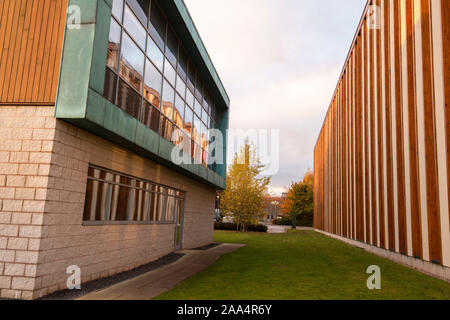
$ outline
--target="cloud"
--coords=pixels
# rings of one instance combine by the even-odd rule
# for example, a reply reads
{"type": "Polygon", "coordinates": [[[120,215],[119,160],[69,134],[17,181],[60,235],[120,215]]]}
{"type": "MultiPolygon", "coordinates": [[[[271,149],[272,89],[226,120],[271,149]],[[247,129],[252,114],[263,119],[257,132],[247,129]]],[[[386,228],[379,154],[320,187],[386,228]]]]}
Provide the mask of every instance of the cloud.
{"type": "Polygon", "coordinates": [[[314,146],[355,31],[364,7],[366,0],[282,0],[278,1],[268,0],[185,0],[188,7],[223,82],[231,98],[230,128],[239,129],[280,129],[280,172],[272,178],[271,188],[279,192],[293,181],[299,179],[308,167],[312,169],[314,146]]]}

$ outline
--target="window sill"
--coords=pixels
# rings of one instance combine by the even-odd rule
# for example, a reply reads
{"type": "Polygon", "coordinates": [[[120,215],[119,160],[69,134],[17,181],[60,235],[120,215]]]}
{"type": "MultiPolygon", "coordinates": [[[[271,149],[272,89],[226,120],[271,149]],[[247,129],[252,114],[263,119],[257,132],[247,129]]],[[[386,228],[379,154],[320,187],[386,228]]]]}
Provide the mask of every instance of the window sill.
{"type": "Polygon", "coordinates": [[[88,226],[86,227],[93,226],[99,226],[118,225],[175,225],[175,222],[161,222],[141,221],[83,221],[82,226],[88,226]]]}

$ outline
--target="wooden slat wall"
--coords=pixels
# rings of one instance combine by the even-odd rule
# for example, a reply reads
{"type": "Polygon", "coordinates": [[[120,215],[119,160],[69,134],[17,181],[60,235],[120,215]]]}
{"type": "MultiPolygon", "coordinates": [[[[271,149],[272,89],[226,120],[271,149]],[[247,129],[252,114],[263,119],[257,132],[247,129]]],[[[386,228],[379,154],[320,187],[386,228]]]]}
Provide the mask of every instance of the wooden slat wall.
{"type": "Polygon", "coordinates": [[[59,72],[68,0],[0,0],[0,104],[31,105],[51,105],[55,103],[59,72]]]}
{"type": "Polygon", "coordinates": [[[450,0],[371,0],[368,4],[335,92],[315,149],[315,228],[424,260],[450,267],[450,194],[450,24],[450,0]],[[380,7],[381,29],[374,29],[369,26],[368,9],[371,4],[380,7]]]}

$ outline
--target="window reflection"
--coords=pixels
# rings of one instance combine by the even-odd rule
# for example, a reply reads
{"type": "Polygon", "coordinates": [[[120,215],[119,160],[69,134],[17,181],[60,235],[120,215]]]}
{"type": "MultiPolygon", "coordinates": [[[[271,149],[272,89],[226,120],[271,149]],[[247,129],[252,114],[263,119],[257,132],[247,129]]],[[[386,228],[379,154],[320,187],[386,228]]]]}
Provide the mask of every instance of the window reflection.
{"type": "MultiPolygon", "coordinates": [[[[154,0],[151,5],[149,19],[147,19],[150,0],[113,0],[113,5],[106,66],[104,93],[104,97],[138,120],[193,157],[199,162],[205,164],[205,153],[208,149],[207,128],[217,127],[219,113],[208,98],[208,92],[188,55],[173,30],[168,26],[164,16],[154,0]],[[180,135],[175,129],[182,129],[180,135]],[[148,29],[143,26],[149,22],[148,29]]],[[[144,202],[151,202],[152,198],[143,192],[134,194],[138,207],[133,211],[136,219],[141,219],[144,202]]],[[[120,196],[118,186],[115,195],[120,196]]]]}
{"type": "Polygon", "coordinates": [[[141,96],[134,90],[122,80],[120,80],[119,83],[117,102],[117,105],[124,111],[138,120],[139,112],[140,112],[141,96]]]}
{"type": "Polygon", "coordinates": [[[166,35],[166,27],[167,23],[161,11],[154,1],[152,3],[150,14],[149,30],[156,43],[160,48],[162,50],[164,50],[164,47],[166,35]]]}
{"type": "Polygon", "coordinates": [[[143,26],[141,24],[128,6],[125,6],[124,25],[125,28],[128,32],[131,35],[141,48],[145,48],[146,38],[147,33],[143,26]]]}
{"type": "Polygon", "coordinates": [[[192,141],[188,135],[184,134],[183,141],[183,148],[182,146],[183,151],[186,155],[191,156],[192,152],[192,141]]]}
{"type": "Polygon", "coordinates": [[[202,108],[201,104],[200,103],[197,99],[195,99],[194,110],[196,114],[200,117],[201,116],[202,108]]]}
{"type": "Polygon", "coordinates": [[[122,21],[123,5],[123,0],[113,0],[112,9],[112,13],[117,19],[120,23],[122,21]]]}
{"type": "Polygon", "coordinates": [[[172,140],[172,134],[173,126],[170,120],[165,117],[166,116],[161,115],[161,136],[165,139],[171,142],[172,140]]]}
{"type": "Polygon", "coordinates": [[[193,138],[196,143],[200,143],[201,126],[201,122],[199,118],[196,116],[194,116],[194,121],[193,134],[193,138]]]}
{"type": "Polygon", "coordinates": [[[201,81],[199,77],[199,74],[197,74],[196,81],[195,96],[198,101],[202,102],[203,100],[202,89],[202,85],[201,81]]]}
{"type": "Polygon", "coordinates": [[[172,137],[172,141],[171,141],[173,144],[181,149],[182,149],[183,145],[183,133],[182,129],[180,129],[176,127],[175,126],[173,132],[172,137]]]}
{"type": "Polygon", "coordinates": [[[208,119],[209,117],[204,108],[202,114],[202,119],[203,123],[207,124],[208,123],[208,119]]]}
{"type": "Polygon", "coordinates": [[[186,87],[184,82],[180,76],[178,75],[177,74],[177,79],[176,88],[177,92],[181,95],[182,98],[184,98],[186,93],[186,87]]]}
{"type": "Polygon", "coordinates": [[[146,101],[144,101],[143,106],[142,116],[141,120],[143,124],[144,124],[149,128],[158,133],[159,132],[160,112],[149,103],[146,101]]]}
{"type": "Polygon", "coordinates": [[[188,65],[188,69],[187,84],[188,88],[193,92],[195,92],[195,84],[194,86],[195,81],[195,77],[196,73],[194,68],[191,62],[189,61],[188,65]]]}
{"type": "Polygon", "coordinates": [[[108,68],[106,68],[105,78],[104,93],[104,97],[114,104],[116,96],[117,80],[117,75],[112,71],[108,68]]]}
{"type": "Polygon", "coordinates": [[[107,66],[114,70],[117,70],[118,63],[118,59],[120,44],[121,32],[121,28],[119,24],[113,19],[111,19],[110,33],[109,37],[107,57],[107,66]]]}
{"type": "Polygon", "coordinates": [[[141,22],[141,23],[145,25],[147,24],[148,16],[149,4],[148,0],[128,0],[129,3],[135,13],[141,22]]]}
{"type": "Polygon", "coordinates": [[[175,86],[176,76],[176,71],[168,61],[167,58],[164,67],[164,74],[165,76],[172,85],[175,86]]]}
{"type": "Polygon", "coordinates": [[[184,127],[185,131],[188,135],[192,135],[193,121],[193,112],[187,105],[185,109],[184,127]]]}
{"type": "Polygon", "coordinates": [[[192,108],[194,107],[194,97],[190,90],[187,90],[186,93],[186,101],[188,105],[192,108]]]}
{"type": "Polygon", "coordinates": [[[147,48],[147,54],[148,56],[158,69],[161,71],[163,70],[164,59],[164,55],[163,54],[151,37],[148,37],[147,48]]]}
{"type": "Polygon", "coordinates": [[[128,35],[124,33],[122,46],[120,66],[120,73],[123,78],[137,90],[140,92],[142,87],[142,83],[144,67],[144,55],[138,48],[128,35]]]}
{"type": "Polygon", "coordinates": [[[174,66],[176,66],[178,53],[178,42],[176,37],[172,29],[169,26],[168,30],[168,34],[166,51],[166,55],[168,59],[172,64],[174,66]]]}
{"type": "Polygon", "coordinates": [[[185,193],[174,189],[156,185],[152,182],[142,179],[127,176],[121,173],[89,166],[87,182],[86,199],[83,217],[83,221],[95,221],[110,222],[108,221],[162,222],[175,223],[174,211],[183,207],[185,193]]]}
{"type": "Polygon", "coordinates": [[[159,72],[147,58],[145,76],[144,97],[155,106],[160,109],[161,86],[162,82],[162,76],[159,72]]]}
{"type": "Polygon", "coordinates": [[[168,118],[172,120],[173,110],[174,97],[175,93],[173,89],[170,85],[166,80],[164,80],[163,91],[163,97],[162,110],[163,114],[167,116],[168,118]]]}
{"type": "Polygon", "coordinates": [[[187,74],[188,57],[184,49],[181,48],[181,45],[179,51],[178,67],[177,69],[180,76],[183,80],[186,80],[187,74]]]}
{"type": "Polygon", "coordinates": [[[184,108],[184,102],[181,97],[177,94],[176,95],[175,102],[174,117],[174,121],[175,125],[179,128],[183,128],[184,108]]]}

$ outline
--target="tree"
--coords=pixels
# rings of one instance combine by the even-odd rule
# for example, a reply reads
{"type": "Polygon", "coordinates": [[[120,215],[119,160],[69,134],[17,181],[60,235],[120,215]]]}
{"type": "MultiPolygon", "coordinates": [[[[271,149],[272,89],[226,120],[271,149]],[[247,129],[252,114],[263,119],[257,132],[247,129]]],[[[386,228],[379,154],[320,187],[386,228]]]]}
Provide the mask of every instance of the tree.
{"type": "Polygon", "coordinates": [[[258,177],[264,167],[260,162],[255,152],[247,142],[241,150],[239,154],[235,154],[232,164],[227,174],[226,190],[222,193],[220,203],[221,210],[227,214],[233,216],[237,225],[237,231],[246,231],[247,226],[258,223],[259,219],[264,213],[264,206],[263,197],[266,193],[268,184],[270,183],[270,178],[266,177],[258,177]]]}
{"type": "Polygon", "coordinates": [[[283,213],[288,214],[292,219],[292,226],[294,230],[296,227],[298,218],[301,217],[307,220],[312,220],[314,207],[313,200],[313,174],[309,169],[301,181],[292,183],[288,193],[287,197],[282,206],[283,213]]]}

